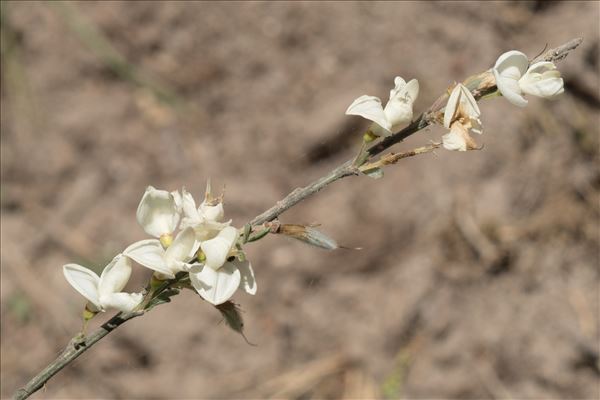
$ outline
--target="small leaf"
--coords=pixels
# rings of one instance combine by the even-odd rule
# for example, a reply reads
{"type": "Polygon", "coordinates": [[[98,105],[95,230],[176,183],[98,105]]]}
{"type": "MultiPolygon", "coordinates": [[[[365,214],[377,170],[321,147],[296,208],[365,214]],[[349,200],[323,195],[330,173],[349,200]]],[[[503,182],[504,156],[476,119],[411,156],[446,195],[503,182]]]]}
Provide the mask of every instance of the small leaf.
{"type": "Polygon", "coordinates": [[[339,247],[336,241],[323,233],[315,229],[311,226],[292,224],[282,224],[279,228],[277,233],[285,235],[296,239],[313,246],[328,250],[335,250],[339,247]]]}
{"type": "Polygon", "coordinates": [[[241,314],[241,310],[238,305],[230,301],[226,302],[216,306],[215,307],[222,315],[226,323],[231,329],[240,334],[249,345],[256,346],[249,342],[245,336],[243,331],[244,327],[244,323],[241,314]]]}
{"type": "Polygon", "coordinates": [[[365,171],[364,170],[364,174],[374,179],[379,179],[383,177],[384,175],[383,170],[380,168],[375,168],[365,171]]]}
{"type": "Polygon", "coordinates": [[[250,235],[247,240],[247,242],[253,242],[261,239],[269,233],[270,233],[271,229],[269,228],[265,228],[265,229],[250,235]]]}
{"type": "Polygon", "coordinates": [[[146,310],[149,310],[161,304],[167,303],[171,301],[171,297],[175,296],[175,295],[179,294],[180,290],[175,288],[168,288],[163,291],[157,296],[150,301],[146,307],[146,310]]]}
{"type": "Polygon", "coordinates": [[[250,224],[246,224],[243,229],[243,233],[241,238],[242,240],[242,244],[244,244],[248,242],[248,240],[251,230],[252,226],[250,224]]]}

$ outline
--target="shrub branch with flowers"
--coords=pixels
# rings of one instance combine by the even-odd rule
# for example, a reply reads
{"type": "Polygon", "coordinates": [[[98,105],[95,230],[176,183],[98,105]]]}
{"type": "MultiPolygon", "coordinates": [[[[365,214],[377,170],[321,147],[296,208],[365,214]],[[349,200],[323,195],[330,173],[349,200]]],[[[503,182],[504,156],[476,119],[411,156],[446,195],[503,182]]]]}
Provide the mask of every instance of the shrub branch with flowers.
{"type": "Polygon", "coordinates": [[[384,167],[405,158],[429,152],[440,147],[453,151],[477,150],[482,148],[471,135],[484,133],[478,100],[501,96],[520,108],[527,105],[526,95],[552,98],[564,92],[564,83],[554,62],[561,60],[583,40],[578,37],[531,60],[524,53],[514,50],[502,54],[491,69],[454,84],[423,113],[413,120],[413,104],[419,94],[419,83],[415,78],[408,82],[396,76],[387,104],[383,106],[379,98],[366,95],[359,97],[348,108],[345,114],[360,116],[373,122],[364,134],[362,144],[357,155],[307,186],[293,191],[286,197],[242,227],[237,228],[224,218],[223,195],[214,196],[209,181],[202,201],[198,207],[192,195],[185,190],[170,192],[149,186],[143,195],[136,213],[138,223],[152,239],[141,240],[128,246],[105,267],[100,276],[86,267],[75,264],[65,264],[62,271],[68,283],[88,301],[83,312],[83,329],[69,343],[58,357],[14,394],[15,399],[25,399],[38,390],[60,370],[112,331],[130,319],[143,315],[157,305],[168,302],[183,289],[193,290],[204,300],[216,307],[230,327],[243,335],[243,324],[237,305],[230,300],[238,289],[252,295],[257,293],[257,284],[252,266],[244,252],[244,246],[272,234],[283,234],[311,245],[331,250],[340,247],[333,239],[311,226],[280,223],[277,218],[283,212],[337,180],[349,176],[382,177],[384,167]],[[378,155],[402,140],[432,124],[439,124],[448,130],[439,141],[407,152],[378,155]],[[138,293],[126,293],[122,291],[131,276],[133,262],[154,272],[147,286],[138,293]],[[87,322],[100,313],[111,309],[120,311],[91,334],[85,334],[87,322]]]}

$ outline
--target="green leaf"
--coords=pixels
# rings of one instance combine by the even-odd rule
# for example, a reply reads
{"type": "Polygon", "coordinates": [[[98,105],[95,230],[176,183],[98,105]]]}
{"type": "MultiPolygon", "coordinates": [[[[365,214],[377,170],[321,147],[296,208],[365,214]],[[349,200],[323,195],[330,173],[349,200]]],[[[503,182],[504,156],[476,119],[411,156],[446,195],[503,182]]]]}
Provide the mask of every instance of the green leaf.
{"type": "Polygon", "coordinates": [[[373,168],[375,169],[368,170],[364,172],[364,174],[374,179],[379,179],[383,177],[384,175],[383,170],[380,168],[373,168]]]}
{"type": "Polygon", "coordinates": [[[247,242],[253,242],[261,239],[270,233],[271,229],[270,228],[266,228],[262,230],[250,235],[247,240],[247,242]]]}
{"type": "Polygon", "coordinates": [[[243,233],[241,238],[242,240],[242,244],[243,244],[247,243],[251,230],[252,226],[250,224],[246,224],[243,229],[243,233]]]}
{"type": "Polygon", "coordinates": [[[151,300],[150,301],[146,307],[146,310],[149,310],[161,304],[167,303],[171,301],[171,297],[175,296],[175,295],[179,294],[180,290],[175,288],[168,288],[163,291],[158,295],[151,300]]]}
{"type": "Polygon", "coordinates": [[[249,342],[245,336],[243,331],[244,327],[244,323],[241,314],[242,311],[239,306],[231,301],[226,302],[216,306],[215,307],[221,314],[223,317],[225,322],[231,329],[240,334],[249,345],[256,346],[249,342]]]}

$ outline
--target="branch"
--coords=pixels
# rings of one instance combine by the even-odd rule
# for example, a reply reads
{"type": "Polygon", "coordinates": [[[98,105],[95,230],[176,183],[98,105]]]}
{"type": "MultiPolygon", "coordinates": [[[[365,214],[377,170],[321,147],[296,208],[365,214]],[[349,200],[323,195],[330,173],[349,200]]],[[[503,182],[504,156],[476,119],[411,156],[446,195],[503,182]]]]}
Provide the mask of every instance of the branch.
{"type": "Polygon", "coordinates": [[[125,313],[118,313],[87,337],[83,338],[79,335],[72,338],[69,343],[57,358],[32,379],[23,387],[18,390],[13,397],[18,400],[27,398],[32,394],[44,386],[46,382],[50,379],[63,368],[70,363],[104,337],[124,323],[131,319],[135,318],[144,314],[144,311],[125,313]]]}
{"type": "Polygon", "coordinates": [[[531,63],[542,61],[547,61],[554,62],[562,60],[573,50],[579,46],[583,42],[583,38],[575,38],[564,44],[555,48],[549,50],[534,59],[531,63]]]}
{"type": "MultiPolygon", "coordinates": [[[[439,145],[435,144],[404,153],[392,154],[385,155],[377,162],[365,164],[361,167],[354,165],[354,158],[350,159],[307,186],[302,188],[297,188],[272,207],[254,218],[248,225],[254,226],[262,224],[273,220],[290,208],[321,190],[333,182],[348,176],[359,175],[373,166],[382,166],[395,163],[400,159],[431,151],[439,145]]],[[[25,399],[38,390],[59,371],[112,331],[131,319],[143,315],[143,311],[124,314],[120,313],[115,315],[107,322],[87,337],[75,336],[57,358],[14,394],[14,399],[25,399]]],[[[437,121],[440,111],[445,105],[449,93],[443,93],[432,105],[428,110],[420,115],[416,120],[400,131],[382,140],[368,149],[366,161],[433,123],[437,121]]],[[[494,82],[490,80],[491,71],[486,71],[480,74],[475,75],[465,80],[465,85],[472,91],[475,98],[479,100],[485,95],[496,90],[494,82]],[[482,82],[485,89],[481,91],[482,82]]],[[[548,51],[533,61],[558,61],[563,59],[583,41],[580,37],[548,51]]],[[[178,280],[172,280],[167,285],[174,284],[178,280]]]]}

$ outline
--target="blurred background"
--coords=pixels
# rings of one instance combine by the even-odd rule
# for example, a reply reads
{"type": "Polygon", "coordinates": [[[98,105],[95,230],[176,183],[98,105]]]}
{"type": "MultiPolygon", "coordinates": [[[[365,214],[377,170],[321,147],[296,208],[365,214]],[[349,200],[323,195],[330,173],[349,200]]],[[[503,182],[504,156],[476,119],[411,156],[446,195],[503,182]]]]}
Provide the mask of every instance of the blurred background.
{"type": "MultiPolygon", "coordinates": [[[[421,89],[414,113],[424,111],[450,84],[491,67],[502,52],[516,48],[531,56],[580,36],[584,43],[559,65],[567,93],[552,101],[531,97],[523,110],[498,97],[481,103],[485,133],[476,139],[485,149],[464,153],[444,151],[408,159],[386,170],[384,179],[345,178],[281,216],[285,223],[317,223],[341,244],[363,250],[322,251],[276,235],[247,248],[260,287],[255,297],[239,293],[233,299],[241,305],[251,346],[222,323],[220,314],[190,291],[123,326],[56,376],[34,398],[227,398],[599,399],[599,189],[599,2],[379,3],[1,2],[2,63],[1,86],[1,318],[1,398],[6,398],[53,359],[79,328],[84,299],[66,283],[60,266],[73,261],[100,271],[112,257],[133,242],[146,237],[135,218],[135,210],[147,184],[172,191],[184,186],[199,199],[209,176],[215,188],[226,186],[226,214],[238,228],[298,186],[307,184],[355,154],[367,122],[344,114],[347,106],[362,93],[387,98],[395,76],[419,80],[421,89]]],[[[444,129],[433,127],[394,147],[397,152],[439,140],[444,129]]],[[[150,274],[140,266],[128,288],[138,291],[150,274]]],[[[108,315],[91,324],[96,328],[108,315]]]]}

